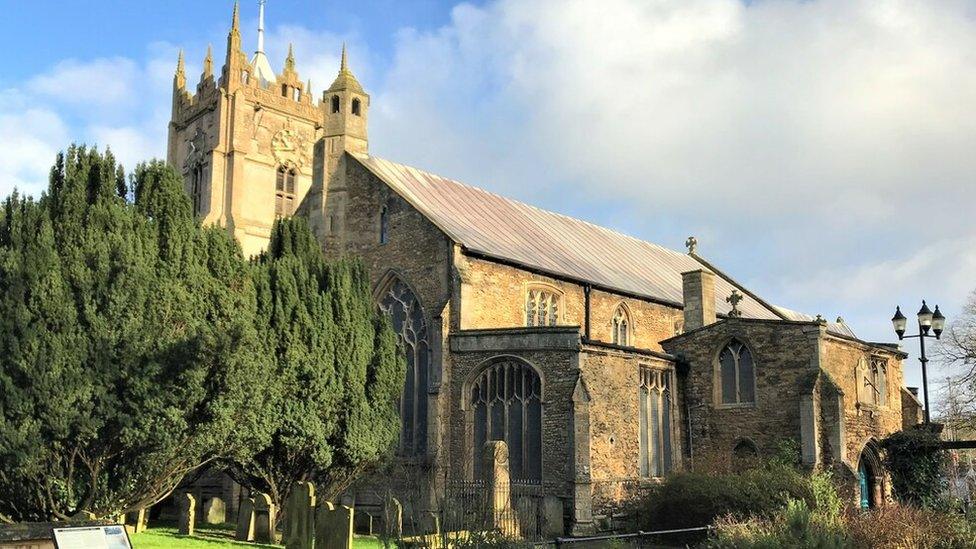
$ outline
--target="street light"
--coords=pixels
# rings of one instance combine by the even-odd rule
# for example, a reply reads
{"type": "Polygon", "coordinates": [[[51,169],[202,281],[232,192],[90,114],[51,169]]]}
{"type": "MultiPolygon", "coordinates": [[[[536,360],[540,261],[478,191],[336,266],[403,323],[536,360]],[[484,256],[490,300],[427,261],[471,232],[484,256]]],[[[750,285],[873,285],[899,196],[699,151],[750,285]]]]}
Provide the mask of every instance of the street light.
{"type": "Polygon", "coordinates": [[[919,329],[918,335],[905,335],[907,324],[907,317],[901,312],[900,307],[896,307],[895,315],[891,319],[894,329],[900,340],[908,338],[918,338],[920,343],[920,355],[919,359],[922,365],[925,423],[930,424],[929,403],[927,385],[927,364],[928,360],[925,353],[925,338],[932,338],[939,340],[944,329],[946,320],[940,311],[937,304],[934,312],[929,309],[925,300],[917,314],[919,329]]]}

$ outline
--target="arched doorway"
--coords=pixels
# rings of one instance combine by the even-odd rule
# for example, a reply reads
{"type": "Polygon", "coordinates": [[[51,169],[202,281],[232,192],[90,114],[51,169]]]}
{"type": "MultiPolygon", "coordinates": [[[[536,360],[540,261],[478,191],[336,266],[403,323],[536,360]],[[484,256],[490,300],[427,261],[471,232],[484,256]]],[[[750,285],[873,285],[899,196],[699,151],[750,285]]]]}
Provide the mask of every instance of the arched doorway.
{"type": "Polygon", "coordinates": [[[860,454],[857,471],[858,483],[859,504],[862,509],[876,508],[883,505],[883,484],[884,478],[879,453],[872,443],[868,443],[860,454]]]}

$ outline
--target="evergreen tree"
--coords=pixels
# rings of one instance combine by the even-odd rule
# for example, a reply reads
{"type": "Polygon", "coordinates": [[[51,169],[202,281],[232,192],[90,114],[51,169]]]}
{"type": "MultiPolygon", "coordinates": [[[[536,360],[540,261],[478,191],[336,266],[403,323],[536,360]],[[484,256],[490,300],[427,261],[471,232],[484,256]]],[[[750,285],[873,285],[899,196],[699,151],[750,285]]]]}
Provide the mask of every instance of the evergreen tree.
{"type": "Polygon", "coordinates": [[[396,442],[399,424],[397,402],[406,368],[389,321],[378,313],[371,297],[367,272],[361,263],[349,260],[326,265],[318,244],[303,218],[276,221],[268,251],[256,260],[253,271],[258,297],[257,329],[265,336],[275,363],[269,392],[274,395],[265,416],[276,425],[270,444],[246,460],[232,461],[229,471],[246,487],[268,493],[278,505],[286,501],[295,482],[315,481],[324,497],[333,496],[355,472],[381,458],[396,442]]]}
{"type": "Polygon", "coordinates": [[[267,444],[271,426],[260,415],[267,400],[261,376],[268,368],[255,327],[256,297],[250,269],[232,238],[221,228],[203,228],[195,221],[179,175],[159,161],[139,166],[129,186],[110,152],[73,147],[56,159],[46,194],[38,201],[13,195],[5,201],[0,226],[0,513],[14,520],[63,518],[83,509],[105,517],[152,504],[167,496],[186,473],[217,457],[248,455],[267,444]]]}

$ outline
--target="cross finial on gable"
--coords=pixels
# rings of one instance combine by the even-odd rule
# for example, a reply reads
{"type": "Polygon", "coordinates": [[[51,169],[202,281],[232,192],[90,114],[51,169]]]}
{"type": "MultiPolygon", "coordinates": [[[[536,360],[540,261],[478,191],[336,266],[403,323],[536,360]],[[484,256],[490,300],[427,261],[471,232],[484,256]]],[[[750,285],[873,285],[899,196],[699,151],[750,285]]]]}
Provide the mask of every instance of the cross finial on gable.
{"type": "Polygon", "coordinates": [[[737,289],[733,289],[731,295],[725,299],[731,305],[731,309],[728,314],[728,318],[736,318],[741,317],[742,312],[738,310],[737,305],[743,298],[742,294],[739,293],[737,289]]]}
{"type": "Polygon", "coordinates": [[[685,244],[688,249],[688,254],[695,254],[697,249],[698,242],[695,236],[689,236],[685,243],[685,244]]]}

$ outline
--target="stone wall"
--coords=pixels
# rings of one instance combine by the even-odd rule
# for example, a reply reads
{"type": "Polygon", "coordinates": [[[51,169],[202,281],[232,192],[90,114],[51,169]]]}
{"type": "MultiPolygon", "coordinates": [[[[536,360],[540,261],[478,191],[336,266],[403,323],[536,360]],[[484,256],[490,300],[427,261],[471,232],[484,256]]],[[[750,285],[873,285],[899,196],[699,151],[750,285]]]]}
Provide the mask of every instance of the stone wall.
{"type": "Polygon", "coordinates": [[[813,323],[727,319],[663,342],[664,348],[687,366],[687,375],[682,380],[690,414],[691,434],[690,448],[691,462],[686,464],[698,468],[723,467],[729,465],[734,446],[741,440],[750,440],[761,455],[773,454],[784,439],[801,440],[801,427],[799,405],[802,395],[811,393],[817,370],[817,341],[821,328],[813,323]],[[716,389],[718,354],[732,338],[737,338],[749,348],[753,355],[755,367],[755,404],[722,405],[716,389]]]}
{"type": "Polygon", "coordinates": [[[902,428],[902,397],[903,373],[900,352],[826,335],[821,343],[822,353],[821,366],[844,394],[844,425],[846,445],[843,462],[856,469],[860,455],[866,444],[872,440],[879,441],[888,435],[902,428]],[[858,378],[857,365],[862,359],[868,365],[872,357],[880,357],[887,361],[886,403],[882,405],[866,404],[863,400],[864,388],[858,378]]]}
{"type": "MultiPolygon", "coordinates": [[[[581,334],[585,336],[586,322],[586,295],[583,285],[534,273],[512,266],[470,256],[462,256],[458,262],[461,290],[460,328],[465,329],[507,328],[525,326],[525,311],[526,293],[529,287],[538,286],[547,287],[561,295],[559,307],[559,326],[579,326],[581,334]]],[[[659,342],[674,335],[681,326],[682,314],[681,308],[594,289],[590,294],[590,340],[612,342],[612,320],[618,306],[623,304],[630,317],[630,346],[661,351],[659,342]]]]}
{"type": "MultiPolygon", "coordinates": [[[[640,409],[639,405],[640,367],[646,367],[673,371],[673,363],[661,357],[593,345],[585,345],[580,366],[590,398],[590,457],[594,512],[597,516],[611,513],[633,498],[642,487],[650,484],[652,479],[642,479],[640,475],[640,409]]],[[[680,423],[679,411],[682,403],[677,399],[673,406],[671,433],[673,451],[672,462],[677,469],[681,462],[680,423]]]]}

